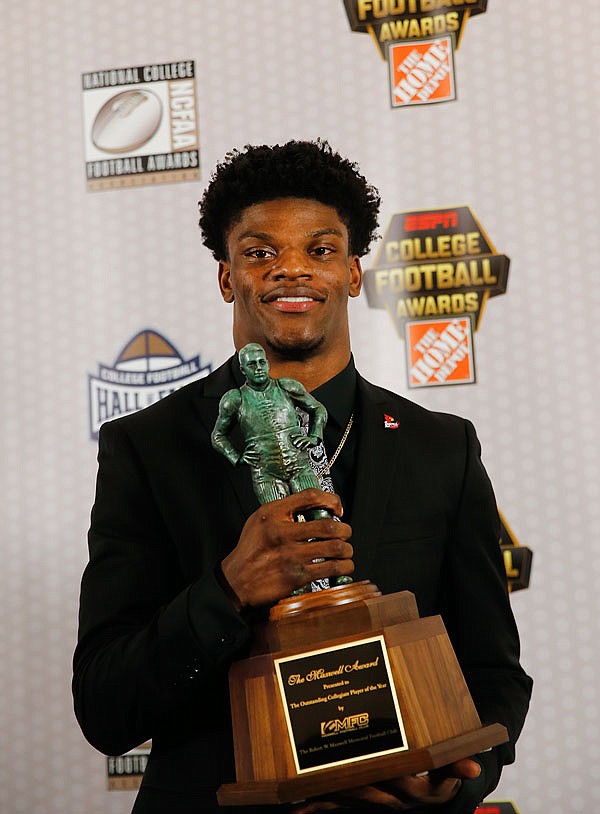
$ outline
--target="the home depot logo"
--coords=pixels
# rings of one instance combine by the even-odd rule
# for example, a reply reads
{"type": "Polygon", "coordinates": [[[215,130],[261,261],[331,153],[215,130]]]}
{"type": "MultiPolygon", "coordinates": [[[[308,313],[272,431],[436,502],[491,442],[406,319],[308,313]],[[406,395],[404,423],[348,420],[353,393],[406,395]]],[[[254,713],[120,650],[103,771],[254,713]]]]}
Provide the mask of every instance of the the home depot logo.
{"type": "Polygon", "coordinates": [[[471,383],[475,381],[472,334],[471,328],[472,322],[470,317],[442,320],[420,320],[406,323],[406,345],[410,387],[421,387],[434,385],[471,383]]]}
{"type": "Polygon", "coordinates": [[[396,43],[389,46],[390,87],[392,108],[406,105],[427,104],[455,99],[454,61],[451,37],[447,36],[436,40],[396,43]]]}

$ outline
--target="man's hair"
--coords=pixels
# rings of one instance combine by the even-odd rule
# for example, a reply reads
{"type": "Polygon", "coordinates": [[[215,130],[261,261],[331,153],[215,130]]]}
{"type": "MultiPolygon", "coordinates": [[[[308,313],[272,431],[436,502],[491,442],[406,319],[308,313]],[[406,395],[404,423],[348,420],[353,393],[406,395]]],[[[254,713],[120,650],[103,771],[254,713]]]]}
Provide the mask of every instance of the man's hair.
{"type": "Polygon", "coordinates": [[[233,149],[217,166],[199,204],[201,217],[199,222],[204,244],[218,261],[227,259],[226,236],[245,208],[255,204],[280,198],[302,198],[315,200],[325,205],[334,207],[348,230],[351,254],[361,256],[367,253],[371,242],[376,236],[380,199],[378,191],[365,180],[357,165],[334,151],[325,139],[315,141],[291,141],[283,145],[259,146],[246,145],[243,151],[233,149]]]}

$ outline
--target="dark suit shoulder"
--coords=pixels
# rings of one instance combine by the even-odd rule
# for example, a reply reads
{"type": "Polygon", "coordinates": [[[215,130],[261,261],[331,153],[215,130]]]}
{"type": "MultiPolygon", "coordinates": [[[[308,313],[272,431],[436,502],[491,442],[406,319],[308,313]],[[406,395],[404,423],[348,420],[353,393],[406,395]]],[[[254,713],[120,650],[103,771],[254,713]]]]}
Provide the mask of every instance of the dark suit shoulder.
{"type": "Polygon", "coordinates": [[[366,402],[386,410],[390,416],[412,430],[435,434],[439,433],[447,437],[456,434],[464,438],[465,426],[470,424],[468,419],[449,413],[430,410],[392,391],[372,383],[358,375],[358,390],[366,402]]]}

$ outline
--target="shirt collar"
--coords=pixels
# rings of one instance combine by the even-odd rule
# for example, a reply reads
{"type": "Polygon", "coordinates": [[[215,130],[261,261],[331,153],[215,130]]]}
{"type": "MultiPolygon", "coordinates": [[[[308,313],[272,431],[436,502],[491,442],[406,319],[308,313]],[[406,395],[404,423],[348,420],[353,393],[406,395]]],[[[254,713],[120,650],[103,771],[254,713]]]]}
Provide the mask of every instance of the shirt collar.
{"type": "Polygon", "coordinates": [[[352,354],[346,367],[332,378],[312,391],[312,395],[326,407],[330,422],[335,422],[340,429],[346,426],[354,408],[357,374],[354,361],[352,354]]]}

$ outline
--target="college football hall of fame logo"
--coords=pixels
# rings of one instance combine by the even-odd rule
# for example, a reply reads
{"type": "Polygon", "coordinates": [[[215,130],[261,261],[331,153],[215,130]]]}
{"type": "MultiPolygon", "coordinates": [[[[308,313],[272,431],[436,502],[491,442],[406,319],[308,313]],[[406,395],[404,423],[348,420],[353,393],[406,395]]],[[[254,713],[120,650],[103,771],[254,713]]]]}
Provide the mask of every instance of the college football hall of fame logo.
{"type": "Polygon", "coordinates": [[[90,432],[92,440],[97,440],[100,427],[105,421],[140,410],[188,384],[206,376],[212,369],[212,363],[202,364],[199,355],[185,360],[174,346],[162,335],[146,328],[133,337],[118,355],[112,367],[99,363],[97,375],[89,375],[90,432]]]}
{"type": "Polygon", "coordinates": [[[381,55],[388,63],[389,87],[392,108],[406,107],[450,101],[456,98],[454,52],[459,48],[467,21],[472,17],[487,11],[487,0],[343,0],[352,31],[371,34],[381,55]]]}
{"type": "Polygon", "coordinates": [[[473,383],[476,379],[473,333],[479,328],[486,303],[490,297],[506,293],[510,259],[505,254],[498,254],[470,207],[461,206],[435,210],[400,212],[393,215],[383,237],[373,267],[364,272],[364,283],[369,307],[387,309],[399,335],[406,342],[407,382],[409,388],[473,383]]]}
{"type": "Polygon", "coordinates": [[[84,136],[87,188],[92,191],[180,181],[191,181],[199,179],[199,144],[195,79],[195,62],[189,61],[105,69],[82,74],[84,136]]]}

